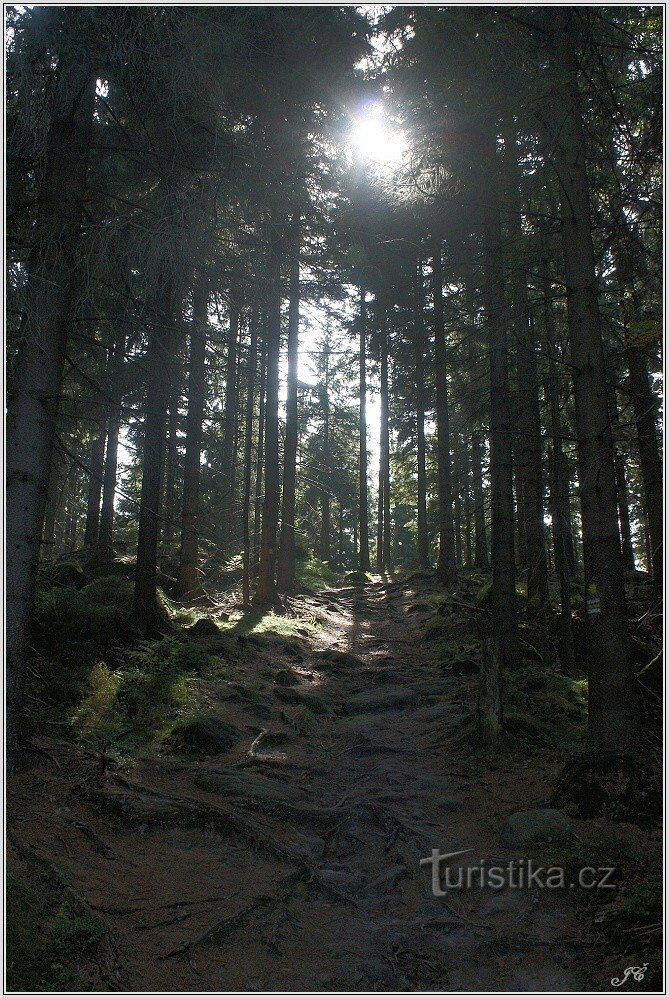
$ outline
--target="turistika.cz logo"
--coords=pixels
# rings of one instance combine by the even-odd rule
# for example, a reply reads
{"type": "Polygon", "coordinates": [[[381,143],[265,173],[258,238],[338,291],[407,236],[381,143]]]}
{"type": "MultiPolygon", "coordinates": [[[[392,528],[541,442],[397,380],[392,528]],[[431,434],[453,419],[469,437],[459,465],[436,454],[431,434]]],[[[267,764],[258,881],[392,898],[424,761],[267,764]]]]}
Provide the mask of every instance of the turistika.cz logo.
{"type": "Polygon", "coordinates": [[[615,872],[615,867],[583,867],[576,873],[576,879],[567,880],[566,870],[558,866],[541,866],[528,859],[514,859],[502,864],[482,858],[473,864],[450,867],[449,861],[472,852],[472,848],[445,854],[434,848],[430,857],[421,858],[420,867],[431,867],[431,884],[433,896],[442,897],[453,889],[487,889],[498,890],[503,888],[520,889],[560,889],[578,887],[582,889],[615,889],[616,885],[610,880],[615,872]]]}

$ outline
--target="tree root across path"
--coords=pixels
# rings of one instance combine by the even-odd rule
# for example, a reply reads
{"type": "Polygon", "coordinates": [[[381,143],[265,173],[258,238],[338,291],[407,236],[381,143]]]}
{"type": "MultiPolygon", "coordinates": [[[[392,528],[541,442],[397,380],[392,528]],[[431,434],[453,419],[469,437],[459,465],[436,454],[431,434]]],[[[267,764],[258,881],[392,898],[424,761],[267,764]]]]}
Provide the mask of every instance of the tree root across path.
{"type": "MultiPolygon", "coordinates": [[[[319,869],[310,864],[295,850],[282,844],[276,839],[271,826],[263,826],[258,822],[237,813],[230,808],[216,804],[204,803],[197,799],[174,794],[161,790],[136,783],[116,773],[113,781],[133,792],[135,801],[146,798],[169,802],[174,809],[201,823],[209,823],[221,826],[224,831],[232,831],[253,843],[253,845],[279,860],[295,866],[308,881],[339,902],[357,908],[361,906],[357,900],[324,878],[319,869]]],[[[108,802],[110,798],[103,794],[102,798],[108,802]]]]}

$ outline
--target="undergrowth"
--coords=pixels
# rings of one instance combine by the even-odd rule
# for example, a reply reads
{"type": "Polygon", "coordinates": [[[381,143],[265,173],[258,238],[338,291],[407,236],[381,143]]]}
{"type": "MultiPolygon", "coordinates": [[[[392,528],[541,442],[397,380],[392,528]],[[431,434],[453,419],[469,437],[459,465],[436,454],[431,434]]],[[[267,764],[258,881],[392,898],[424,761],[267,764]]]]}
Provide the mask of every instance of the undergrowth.
{"type": "Polygon", "coordinates": [[[73,915],[58,889],[44,876],[19,876],[8,872],[6,884],[6,959],[7,987],[9,992],[55,991],[91,991],[90,986],[80,976],[81,965],[94,954],[103,932],[101,925],[94,917],[84,914],[73,915]]]}

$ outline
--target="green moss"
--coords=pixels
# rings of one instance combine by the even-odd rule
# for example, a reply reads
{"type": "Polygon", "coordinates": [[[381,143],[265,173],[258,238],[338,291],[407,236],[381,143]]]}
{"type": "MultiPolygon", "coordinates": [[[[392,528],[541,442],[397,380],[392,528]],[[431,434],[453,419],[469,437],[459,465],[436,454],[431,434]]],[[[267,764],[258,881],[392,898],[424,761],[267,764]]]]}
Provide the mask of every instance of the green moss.
{"type": "Polygon", "coordinates": [[[62,893],[44,876],[22,877],[9,873],[7,879],[6,913],[7,919],[7,986],[9,991],[91,991],[90,987],[79,976],[81,964],[94,953],[103,933],[102,925],[90,915],[73,915],[62,898],[62,893]]]}

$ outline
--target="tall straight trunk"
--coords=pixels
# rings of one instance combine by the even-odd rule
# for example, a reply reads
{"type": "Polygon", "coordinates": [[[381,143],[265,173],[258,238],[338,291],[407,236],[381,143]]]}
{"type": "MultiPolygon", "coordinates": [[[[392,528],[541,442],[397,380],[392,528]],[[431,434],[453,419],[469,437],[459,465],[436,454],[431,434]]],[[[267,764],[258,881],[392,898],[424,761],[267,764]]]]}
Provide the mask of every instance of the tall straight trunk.
{"type": "Polygon", "coordinates": [[[489,559],[485,509],[485,496],[483,486],[482,459],[482,435],[480,429],[476,428],[472,431],[471,442],[471,462],[472,484],[474,511],[474,532],[475,536],[474,551],[474,564],[477,569],[489,569],[489,559]]]}
{"type": "Polygon", "coordinates": [[[100,410],[102,425],[98,433],[91,442],[88,460],[88,485],[86,514],[83,547],[92,549],[97,545],[99,530],[100,507],[105,457],[106,429],[104,413],[100,410]]]}
{"type": "Polygon", "coordinates": [[[338,527],[338,544],[337,567],[340,571],[343,568],[344,560],[344,508],[341,499],[339,502],[338,527]]]}
{"type": "Polygon", "coordinates": [[[301,236],[299,215],[293,219],[293,227],[290,265],[287,364],[287,388],[281,526],[277,580],[279,592],[287,593],[293,588],[295,581],[295,524],[298,429],[298,381],[300,282],[300,244],[301,236]]]}
{"type": "Polygon", "coordinates": [[[66,548],[71,552],[76,551],[77,539],[77,529],[79,521],[79,492],[81,477],[81,467],[77,464],[73,469],[71,480],[71,484],[70,499],[68,504],[66,525],[65,532],[65,540],[66,548]]]}
{"type": "Polygon", "coordinates": [[[178,594],[183,597],[198,590],[199,504],[202,429],[206,384],[206,352],[208,321],[208,307],[210,290],[208,277],[203,273],[196,280],[193,290],[192,314],[187,394],[188,398],[181,521],[181,533],[177,587],[178,594]]]}
{"type": "Polygon", "coordinates": [[[550,411],[552,444],[551,479],[551,512],[554,542],[560,548],[556,558],[556,565],[559,558],[569,579],[573,578],[576,570],[570,499],[570,476],[564,449],[565,439],[562,419],[557,340],[552,302],[552,288],[549,253],[548,236],[545,226],[541,226],[541,239],[540,281],[542,297],[543,319],[549,368],[546,385],[550,411]]]}
{"type": "MultiPolygon", "coordinates": [[[[652,554],[653,581],[658,595],[662,596],[663,566],[663,489],[662,464],[658,442],[657,423],[657,404],[651,387],[644,344],[638,340],[630,327],[630,322],[641,315],[641,307],[635,282],[636,258],[638,254],[638,245],[634,239],[626,238],[615,248],[616,279],[623,294],[623,314],[625,342],[625,354],[629,375],[626,386],[632,402],[636,426],[644,506],[652,554]]],[[[621,211],[618,220],[619,231],[627,237],[629,228],[627,220],[621,211]]]]}
{"type": "Polygon", "coordinates": [[[264,456],[265,487],[262,516],[262,524],[257,587],[254,602],[258,605],[266,605],[275,601],[277,597],[275,573],[276,565],[276,545],[278,524],[280,476],[279,465],[279,372],[281,329],[281,258],[282,252],[281,239],[275,219],[270,239],[270,253],[268,283],[267,359],[264,456]]]}
{"type": "Polygon", "coordinates": [[[252,574],[256,577],[260,555],[261,521],[263,494],[264,446],[266,381],[267,377],[267,316],[266,311],[263,322],[263,331],[260,364],[260,375],[258,409],[258,427],[257,450],[254,493],[254,517],[252,563],[252,574]]]}
{"type": "Polygon", "coordinates": [[[384,506],[383,495],[384,479],[382,466],[379,460],[378,480],[377,487],[377,499],[376,510],[377,514],[376,533],[376,551],[375,560],[377,573],[383,574],[383,512],[384,506]]]}
{"type": "Polygon", "coordinates": [[[366,382],[366,291],[362,286],[360,290],[359,335],[359,569],[364,572],[369,572],[370,567],[368,506],[368,464],[367,445],[366,382]]]}
{"type": "Polygon", "coordinates": [[[663,492],[662,463],[659,450],[656,423],[656,401],[651,388],[646,360],[643,349],[632,341],[625,350],[629,374],[627,385],[633,406],[636,426],[645,511],[651,548],[653,581],[657,591],[661,594],[663,574],[663,492]]]}
{"type": "Polygon", "coordinates": [[[422,261],[419,259],[416,266],[414,313],[415,317],[414,334],[416,380],[417,467],[417,559],[419,567],[426,568],[429,564],[429,542],[428,537],[426,496],[427,492],[426,479],[425,409],[425,383],[424,364],[425,340],[422,261]]]}
{"type": "Polygon", "coordinates": [[[493,631],[498,641],[503,667],[513,667],[519,664],[519,649],[515,584],[512,439],[510,413],[507,326],[501,223],[497,188],[498,170],[494,148],[492,143],[488,163],[492,178],[487,187],[484,226],[484,297],[488,329],[490,362],[490,463],[492,526],[492,563],[493,631]]]}
{"type": "Polygon", "coordinates": [[[61,507],[63,490],[65,485],[67,470],[66,460],[61,450],[55,446],[53,451],[51,468],[48,489],[48,496],[44,520],[41,555],[47,559],[52,559],[55,553],[56,533],[56,523],[59,511],[61,507]]]}
{"type": "Polygon", "coordinates": [[[258,324],[257,307],[254,302],[251,314],[249,355],[247,369],[244,456],[244,472],[242,518],[243,564],[242,600],[244,605],[250,605],[251,557],[250,514],[251,494],[253,430],[253,418],[255,391],[255,380],[257,364],[257,328],[258,324]]]}
{"type": "Polygon", "coordinates": [[[618,514],[623,560],[626,571],[631,572],[635,571],[635,558],[632,537],[629,504],[629,495],[626,476],[624,455],[621,446],[617,441],[620,431],[619,409],[615,384],[609,380],[607,385],[609,398],[609,407],[612,437],[614,442],[614,460],[618,507],[618,514]]]}
{"type": "Polygon", "coordinates": [[[235,486],[235,439],[238,397],[237,374],[237,349],[240,327],[240,310],[236,296],[238,292],[236,283],[232,284],[229,310],[229,322],[226,369],[226,391],[223,418],[223,433],[222,466],[223,486],[221,520],[221,541],[224,552],[229,553],[232,536],[232,514],[235,486]]]}
{"type": "Polygon", "coordinates": [[[486,570],[489,566],[488,544],[485,511],[485,497],[483,483],[483,437],[480,427],[480,420],[477,410],[477,401],[473,389],[473,383],[477,379],[478,359],[481,352],[478,347],[476,318],[473,298],[470,294],[469,312],[472,323],[468,338],[467,353],[467,362],[471,380],[468,392],[469,420],[471,428],[470,445],[470,462],[474,531],[474,568],[486,570]]]}
{"type": "Polygon", "coordinates": [[[175,370],[171,386],[168,411],[167,434],[166,461],[164,495],[164,515],[162,537],[162,543],[167,547],[171,547],[175,534],[175,526],[178,520],[177,501],[177,491],[179,474],[178,459],[178,427],[179,387],[176,370],[175,370]]]}
{"type": "Polygon", "coordinates": [[[454,536],[452,482],[448,389],[448,373],[443,305],[443,287],[441,245],[440,240],[435,240],[432,259],[432,283],[435,359],[436,414],[437,432],[439,553],[437,575],[441,582],[446,583],[455,580],[457,573],[454,536]]]}
{"type": "Polygon", "coordinates": [[[555,126],[551,138],[557,175],[560,181],[562,232],[567,299],[567,314],[575,400],[586,595],[588,669],[589,673],[589,743],[597,751],[637,750],[640,742],[639,713],[629,647],[623,563],[617,517],[617,501],[612,439],[607,402],[605,367],[590,216],[589,187],[584,152],[585,140],[571,20],[575,15],[575,8],[563,8],[553,17],[553,69],[555,74],[554,113],[555,126]]]}
{"type": "Polygon", "coordinates": [[[548,362],[548,375],[546,387],[550,411],[550,427],[552,448],[550,458],[550,501],[555,564],[560,591],[562,648],[561,659],[566,672],[571,672],[574,665],[574,644],[570,580],[574,574],[573,555],[573,545],[569,512],[569,501],[564,463],[562,417],[560,407],[557,344],[552,303],[552,290],[549,266],[547,235],[544,225],[541,229],[541,255],[540,270],[544,329],[548,362]]]}
{"type": "Polygon", "coordinates": [[[388,347],[387,315],[385,309],[382,318],[380,389],[380,474],[381,494],[380,498],[381,508],[381,571],[388,571],[392,566],[390,502],[390,449],[389,414],[388,347]]]}
{"type": "Polygon", "coordinates": [[[49,477],[68,328],[74,303],[76,284],[76,252],[79,238],[93,123],[96,76],[79,50],[71,59],[60,57],[33,246],[27,270],[26,308],[21,328],[21,341],[13,370],[8,404],[6,450],[6,554],[12,569],[6,579],[6,731],[8,768],[13,769],[20,763],[28,637],[34,602],[36,577],[49,477]]]}
{"type": "Polygon", "coordinates": [[[456,566],[459,571],[462,565],[462,502],[459,461],[456,453],[454,456],[455,460],[454,505],[454,529],[455,551],[456,566]]]}
{"type": "Polygon", "coordinates": [[[167,279],[157,291],[152,310],[145,364],[147,376],[142,461],[142,472],[134,594],[134,609],[137,620],[150,631],[159,630],[163,623],[157,595],[157,561],[159,528],[161,516],[161,492],[167,413],[173,373],[172,364],[176,339],[175,330],[175,296],[173,282],[167,279]]]}
{"type": "Polygon", "coordinates": [[[470,571],[473,566],[472,524],[471,507],[471,495],[469,477],[469,469],[467,466],[465,470],[464,495],[464,514],[465,536],[465,568],[470,571]]]}
{"type": "Polygon", "coordinates": [[[527,588],[528,600],[542,607],[548,602],[548,576],[546,560],[543,487],[541,416],[535,333],[529,306],[526,275],[523,265],[522,250],[525,240],[522,228],[520,188],[519,152],[514,128],[505,133],[505,162],[507,178],[508,224],[513,246],[510,270],[514,327],[516,339],[516,366],[518,382],[517,405],[518,424],[517,446],[518,464],[522,485],[519,507],[519,515],[526,546],[527,588]]]}
{"type": "Polygon", "coordinates": [[[112,361],[111,398],[107,423],[107,439],[97,547],[97,559],[104,563],[113,559],[113,521],[118,465],[118,454],[122,398],[123,400],[124,360],[126,339],[123,327],[119,326],[114,338],[112,361]]]}
{"type": "Polygon", "coordinates": [[[321,525],[320,548],[321,558],[325,561],[329,561],[331,556],[331,545],[330,541],[331,527],[331,506],[330,502],[331,484],[330,426],[330,412],[329,389],[330,378],[329,357],[330,350],[329,343],[326,343],[324,354],[325,369],[324,373],[325,379],[322,397],[323,423],[323,478],[321,494],[321,525]]]}

